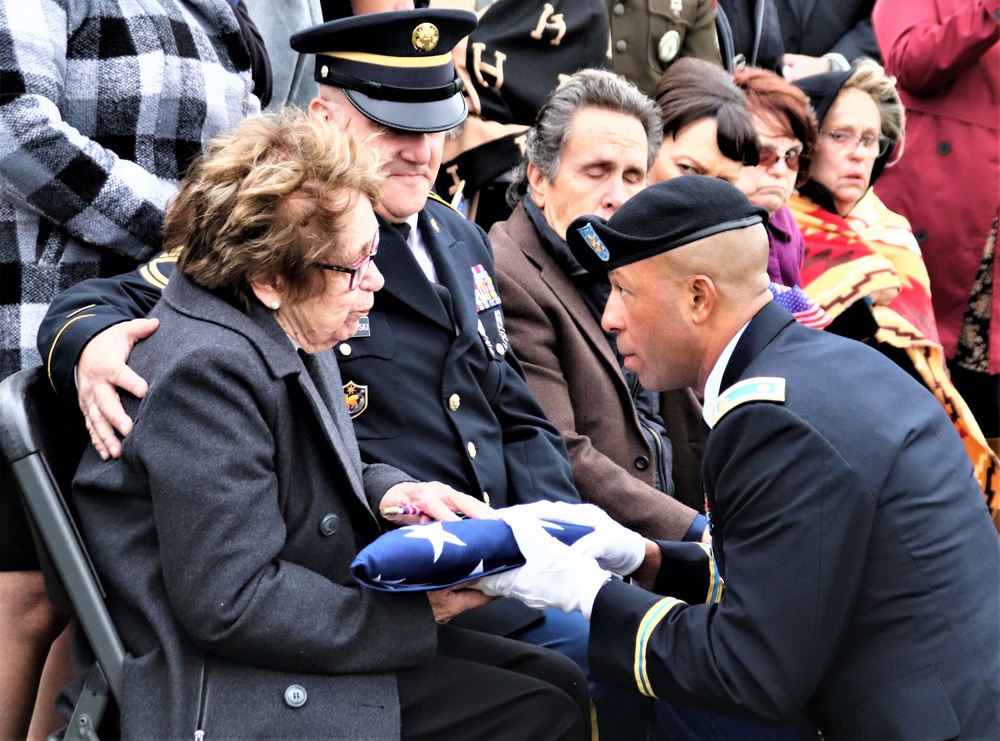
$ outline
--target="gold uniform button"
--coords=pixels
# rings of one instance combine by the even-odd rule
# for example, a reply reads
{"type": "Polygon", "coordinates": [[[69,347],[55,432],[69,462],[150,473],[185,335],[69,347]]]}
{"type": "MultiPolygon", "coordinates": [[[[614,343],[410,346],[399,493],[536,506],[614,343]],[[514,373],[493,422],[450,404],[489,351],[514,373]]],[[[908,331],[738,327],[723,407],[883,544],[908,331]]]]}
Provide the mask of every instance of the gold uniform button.
{"type": "Polygon", "coordinates": [[[476,447],[474,443],[470,441],[467,446],[468,453],[470,457],[474,459],[477,455],[477,451],[476,447]]]}
{"type": "Polygon", "coordinates": [[[352,352],[352,348],[349,344],[343,343],[339,345],[339,352],[344,356],[349,356],[352,352]]]}
{"type": "Polygon", "coordinates": [[[449,409],[454,412],[458,410],[461,402],[459,394],[452,394],[449,399],[448,404],[449,409]]]}

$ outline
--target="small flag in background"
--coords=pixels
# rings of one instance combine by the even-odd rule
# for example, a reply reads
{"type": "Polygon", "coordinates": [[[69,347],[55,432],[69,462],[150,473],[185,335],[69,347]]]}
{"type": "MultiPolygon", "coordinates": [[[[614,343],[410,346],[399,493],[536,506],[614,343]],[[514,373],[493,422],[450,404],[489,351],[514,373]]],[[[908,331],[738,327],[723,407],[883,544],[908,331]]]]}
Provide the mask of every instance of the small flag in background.
{"type": "Polygon", "coordinates": [[[818,329],[823,329],[833,321],[825,310],[814,301],[798,286],[790,287],[771,282],[769,288],[776,302],[792,314],[797,321],[803,325],[818,329]]]}
{"type": "MultiPolygon", "coordinates": [[[[364,586],[385,591],[421,591],[439,589],[518,567],[525,563],[511,529],[503,520],[464,519],[459,521],[437,522],[403,527],[384,534],[364,548],[357,556],[351,566],[351,572],[355,579],[364,586]]],[[[563,543],[570,544],[592,531],[591,527],[541,521],[544,528],[563,543]]]]}

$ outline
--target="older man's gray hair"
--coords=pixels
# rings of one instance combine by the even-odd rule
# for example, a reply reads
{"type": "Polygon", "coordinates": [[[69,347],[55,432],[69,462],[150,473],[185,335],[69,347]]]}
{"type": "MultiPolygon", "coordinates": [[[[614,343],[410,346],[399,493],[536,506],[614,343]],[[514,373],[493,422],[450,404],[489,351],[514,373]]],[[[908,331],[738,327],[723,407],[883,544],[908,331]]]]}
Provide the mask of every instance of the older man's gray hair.
{"type": "Polygon", "coordinates": [[[633,117],[640,121],[645,129],[648,145],[647,167],[652,166],[662,140],[662,125],[658,106],[632,83],[619,75],[606,70],[586,69],[572,75],[555,90],[539,111],[534,125],[527,133],[525,155],[519,164],[506,196],[508,204],[513,208],[527,192],[527,164],[531,164],[544,174],[547,180],[552,181],[558,172],[563,148],[572,134],[572,124],[575,114],[583,108],[592,107],[633,117]]]}

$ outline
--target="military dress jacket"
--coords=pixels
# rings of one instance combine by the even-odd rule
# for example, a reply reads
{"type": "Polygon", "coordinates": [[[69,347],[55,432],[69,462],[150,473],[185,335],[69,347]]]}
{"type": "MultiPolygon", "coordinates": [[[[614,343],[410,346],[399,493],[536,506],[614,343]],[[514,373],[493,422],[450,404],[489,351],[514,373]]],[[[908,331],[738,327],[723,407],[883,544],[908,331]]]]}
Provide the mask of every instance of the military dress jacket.
{"type": "Polygon", "coordinates": [[[393,738],[399,736],[400,718],[395,671],[431,662],[436,652],[436,625],[426,596],[383,593],[359,587],[348,570],[358,550],[380,534],[377,505],[388,487],[411,478],[389,466],[363,466],[337,386],[332,393],[314,380],[318,375],[336,384],[338,366],[329,351],[307,358],[323,370],[310,373],[269,311],[255,302],[247,313],[175,274],[152,315],[162,320],[158,331],[135,347],[129,364],[150,382],[144,399],[122,399],[136,426],[123,441],[121,458],[103,462],[89,445],[72,487],[82,533],[107,593],[107,605],[127,652],[123,672],[122,739],[198,738],[277,738],[393,738]]]}
{"type": "Polygon", "coordinates": [[[583,500],[599,505],[616,520],[650,538],[678,540],[685,536],[704,500],[700,478],[701,408],[690,391],[670,392],[662,410],[673,450],[675,499],[654,488],[656,459],[644,434],[630,392],[609,342],[568,275],[544,247],[522,204],[518,204],[508,221],[496,223],[489,234],[494,248],[510,340],[526,372],[527,383],[567,442],[575,482],[583,500]]]}
{"type": "Polygon", "coordinates": [[[661,75],[672,61],[682,56],[691,56],[721,65],[715,21],[715,0],[606,0],[610,21],[612,70],[635,83],[640,90],[652,98],[661,75]]]}
{"type": "Polygon", "coordinates": [[[497,508],[542,499],[579,501],[563,440],[534,398],[510,349],[495,275],[492,250],[482,230],[441,202],[431,199],[420,213],[418,227],[433,260],[439,283],[433,285],[425,276],[400,232],[383,224],[377,263],[386,280],[383,289],[376,293],[367,328],[336,347],[345,389],[357,389],[364,398],[350,410],[364,459],[400,466],[421,480],[442,481],[497,508]]]}
{"type": "MultiPolygon", "coordinates": [[[[707,437],[704,470],[715,558],[726,587],[716,605],[660,597],[617,581],[599,591],[592,614],[590,656],[595,681],[634,683],[642,692],[716,711],[798,726],[803,718],[830,740],[1000,738],[1000,546],[963,444],[935,398],[880,353],[855,342],[804,327],[773,302],[759,311],[743,333],[724,372],[720,402],[730,404],[707,437]]],[[[665,559],[660,577],[673,568],[665,559]]]]}

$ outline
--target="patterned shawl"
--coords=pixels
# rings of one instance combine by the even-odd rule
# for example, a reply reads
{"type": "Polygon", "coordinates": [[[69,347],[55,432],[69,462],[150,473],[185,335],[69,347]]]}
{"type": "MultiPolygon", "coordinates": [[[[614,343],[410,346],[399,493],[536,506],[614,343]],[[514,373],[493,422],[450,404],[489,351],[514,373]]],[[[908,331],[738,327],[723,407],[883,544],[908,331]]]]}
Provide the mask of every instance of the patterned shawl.
{"type": "Polygon", "coordinates": [[[928,274],[907,220],[886,208],[873,192],[869,191],[845,220],[801,194],[793,195],[788,204],[805,239],[805,254],[801,277],[804,290],[834,319],[848,307],[882,289],[898,288],[899,295],[887,305],[873,305],[872,311],[878,326],[876,340],[904,350],[919,376],[943,406],[962,438],[996,524],[1000,531],[1000,461],[990,450],[970,410],[949,379],[932,309],[928,274]]]}

